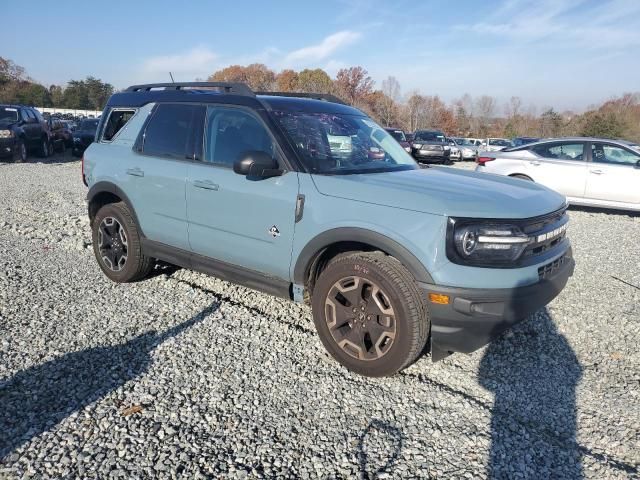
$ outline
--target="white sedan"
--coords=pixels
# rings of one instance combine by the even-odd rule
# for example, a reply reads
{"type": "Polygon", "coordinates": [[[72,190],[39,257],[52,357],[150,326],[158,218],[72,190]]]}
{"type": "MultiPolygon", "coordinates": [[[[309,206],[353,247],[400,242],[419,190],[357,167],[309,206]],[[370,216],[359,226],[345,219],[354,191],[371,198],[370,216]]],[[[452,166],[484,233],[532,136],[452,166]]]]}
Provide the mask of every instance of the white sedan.
{"type": "Polygon", "coordinates": [[[509,176],[540,183],[564,195],[571,204],[640,211],[640,151],[634,149],[631,143],[605,139],[576,137],[542,141],[498,152],[482,152],[478,157],[476,171],[509,176]]]}

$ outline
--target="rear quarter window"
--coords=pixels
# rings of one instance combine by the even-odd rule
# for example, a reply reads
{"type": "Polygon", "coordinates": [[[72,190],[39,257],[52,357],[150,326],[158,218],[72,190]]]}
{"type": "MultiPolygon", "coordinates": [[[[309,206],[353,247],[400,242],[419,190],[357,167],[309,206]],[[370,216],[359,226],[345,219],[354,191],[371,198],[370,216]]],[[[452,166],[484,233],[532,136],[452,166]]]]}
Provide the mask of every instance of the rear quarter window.
{"type": "Polygon", "coordinates": [[[111,111],[104,128],[103,140],[108,142],[112,140],[136,113],[134,109],[127,110],[121,109],[111,111]]]}

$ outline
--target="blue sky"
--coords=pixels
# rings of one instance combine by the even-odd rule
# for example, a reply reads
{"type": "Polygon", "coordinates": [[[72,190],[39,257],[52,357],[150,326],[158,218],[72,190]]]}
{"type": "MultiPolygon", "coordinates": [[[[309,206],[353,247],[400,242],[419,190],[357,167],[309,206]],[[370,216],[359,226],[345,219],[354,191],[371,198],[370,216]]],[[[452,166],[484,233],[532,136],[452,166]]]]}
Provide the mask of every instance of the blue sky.
{"type": "Polygon", "coordinates": [[[451,100],[465,93],[475,95],[490,94],[505,102],[513,94],[521,97],[526,105],[580,110],[626,91],[640,91],[640,0],[440,0],[386,1],[382,0],[266,1],[142,1],[58,2],[33,0],[29,2],[8,2],[3,5],[3,25],[0,31],[0,54],[25,67],[30,76],[47,85],[94,75],[121,88],[138,82],[169,81],[169,69],[177,80],[194,80],[229,64],[265,63],[273,69],[319,67],[333,75],[342,66],[363,65],[378,84],[390,74],[399,79],[404,95],[413,90],[451,100]]]}

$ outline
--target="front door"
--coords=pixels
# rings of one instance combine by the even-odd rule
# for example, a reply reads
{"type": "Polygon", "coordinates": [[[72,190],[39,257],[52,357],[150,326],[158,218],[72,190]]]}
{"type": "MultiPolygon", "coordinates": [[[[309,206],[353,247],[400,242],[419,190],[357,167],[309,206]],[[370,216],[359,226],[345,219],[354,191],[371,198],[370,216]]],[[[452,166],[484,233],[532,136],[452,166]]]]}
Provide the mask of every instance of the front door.
{"type": "Polygon", "coordinates": [[[546,143],[535,146],[529,149],[539,157],[526,160],[530,163],[529,171],[534,181],[542,184],[568,197],[580,198],[584,196],[586,181],[586,171],[587,167],[584,149],[586,145],[582,142],[569,141],[565,142],[546,143]]]}
{"type": "Polygon", "coordinates": [[[295,221],[295,210],[298,191],[298,179],[296,171],[289,171],[280,176],[263,179],[253,179],[233,172],[233,163],[246,151],[262,151],[278,159],[282,168],[282,157],[276,143],[261,119],[250,110],[224,106],[210,106],[207,110],[202,162],[190,163],[187,182],[187,203],[189,227],[189,240],[193,252],[220,261],[282,279],[288,280],[295,221]]]}
{"type": "Polygon", "coordinates": [[[617,145],[604,142],[592,142],[590,148],[591,160],[588,170],[587,184],[585,197],[590,199],[606,201],[613,204],[627,204],[636,208],[640,207],[640,154],[617,145]]]}

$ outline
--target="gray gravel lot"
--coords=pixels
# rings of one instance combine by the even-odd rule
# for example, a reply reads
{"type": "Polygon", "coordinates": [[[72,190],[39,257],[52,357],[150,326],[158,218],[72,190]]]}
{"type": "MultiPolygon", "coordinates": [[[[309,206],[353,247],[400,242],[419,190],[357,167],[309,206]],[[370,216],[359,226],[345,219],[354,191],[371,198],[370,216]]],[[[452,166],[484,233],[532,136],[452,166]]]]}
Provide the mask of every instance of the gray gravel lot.
{"type": "Polygon", "coordinates": [[[315,334],[310,309],[189,271],[166,269],[138,284],[118,285],[107,280],[93,259],[78,161],[58,156],[44,163],[0,164],[0,478],[276,478],[637,478],[640,459],[640,267],[639,260],[640,216],[604,211],[572,209],[570,231],[577,263],[576,273],[563,293],[552,303],[494,343],[471,355],[455,355],[434,365],[427,356],[396,377],[372,380],[349,373],[329,358],[315,334]]]}

